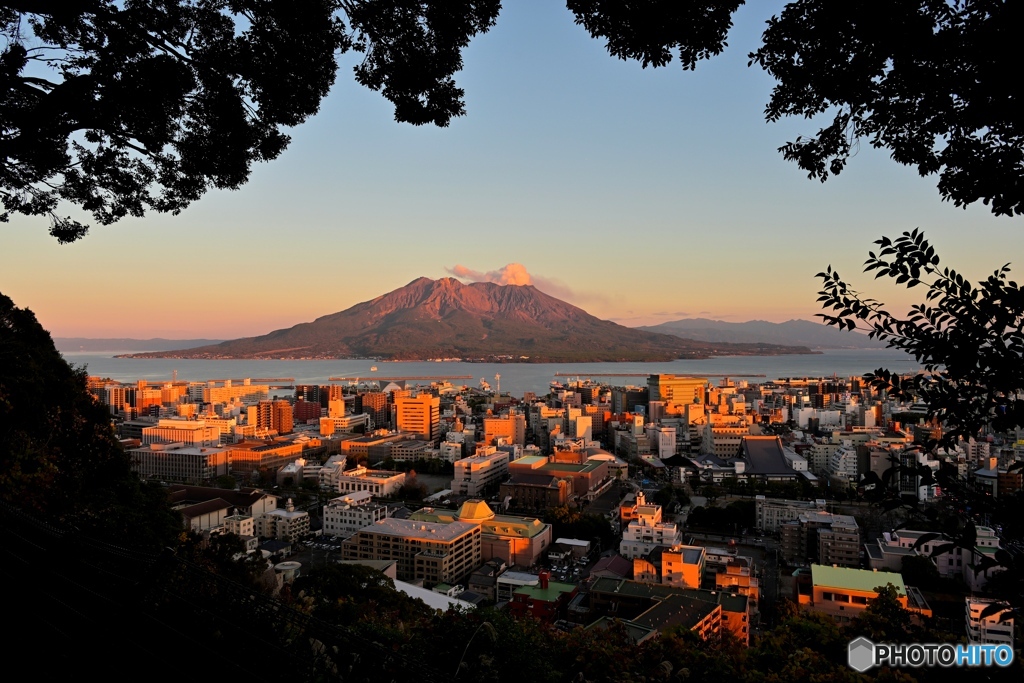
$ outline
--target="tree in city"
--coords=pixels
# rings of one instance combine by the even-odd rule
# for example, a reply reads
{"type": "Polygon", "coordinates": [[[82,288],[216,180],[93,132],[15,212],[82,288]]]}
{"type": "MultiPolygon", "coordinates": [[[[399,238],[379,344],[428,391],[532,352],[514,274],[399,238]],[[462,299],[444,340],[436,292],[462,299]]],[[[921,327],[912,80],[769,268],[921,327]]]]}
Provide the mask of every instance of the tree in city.
{"type": "Polygon", "coordinates": [[[680,486],[668,485],[658,490],[653,497],[653,501],[664,508],[668,508],[675,504],[679,506],[689,505],[690,499],[684,488],[680,486]]]}
{"type": "MultiPolygon", "coordinates": [[[[178,213],[211,188],[235,189],[246,183],[254,163],[278,158],[290,140],[285,131],[315,114],[335,79],[339,56],[351,50],[363,54],[353,73],[356,81],[388,98],[400,123],[445,125],[465,112],[463,92],[453,81],[469,39],[490,29],[500,12],[500,0],[126,0],[86,0],[76,3],[10,1],[0,5],[0,150],[0,219],[16,214],[48,216],[51,234],[63,243],[82,238],[89,226],[62,212],[73,205],[104,225],[151,210],[178,213]]],[[[777,80],[764,114],[770,122],[787,116],[832,117],[827,127],[781,146],[781,154],[821,181],[842,171],[863,140],[924,175],[938,174],[939,195],[961,207],[981,200],[1000,216],[1024,213],[1024,144],[1017,104],[1024,86],[1005,76],[1005,64],[1012,63],[1024,16],[1019,4],[992,0],[900,0],[888,3],[793,0],[767,22],[762,44],[748,57],[777,80]]],[[[677,60],[685,70],[723,51],[740,0],[647,1],[567,0],[576,21],[616,57],[656,68],[677,60]]]]}
{"type": "Polygon", "coordinates": [[[237,485],[237,480],[232,475],[223,475],[218,477],[215,481],[217,488],[233,490],[237,485]]]}
{"type": "Polygon", "coordinates": [[[416,501],[422,501],[428,494],[427,486],[419,481],[415,471],[410,471],[404,483],[399,489],[397,493],[397,498],[401,500],[416,501]]]}
{"type": "Polygon", "coordinates": [[[869,252],[864,272],[874,272],[876,278],[886,277],[907,288],[924,287],[924,302],[913,307],[906,316],[893,315],[882,302],[867,296],[852,287],[831,266],[817,276],[823,280],[819,300],[829,313],[818,314],[826,323],[843,329],[867,331],[869,337],[886,341],[889,347],[909,352],[925,370],[909,377],[880,368],[864,377],[872,387],[895,399],[923,401],[927,406],[927,418],[943,424],[942,444],[948,445],[977,436],[986,427],[1005,433],[1024,423],[1024,291],[1011,279],[1009,263],[975,285],[951,268],[941,266],[939,256],[920,230],[914,229],[893,240],[886,236],[875,242],[879,250],[869,252]]]}

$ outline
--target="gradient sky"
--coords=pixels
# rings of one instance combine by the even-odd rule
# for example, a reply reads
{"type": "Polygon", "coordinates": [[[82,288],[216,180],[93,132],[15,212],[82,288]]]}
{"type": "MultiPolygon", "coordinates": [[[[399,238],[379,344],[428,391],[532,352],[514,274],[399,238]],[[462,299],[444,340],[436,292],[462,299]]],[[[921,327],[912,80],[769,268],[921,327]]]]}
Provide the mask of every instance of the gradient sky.
{"type": "Polygon", "coordinates": [[[947,264],[976,279],[1024,255],[1024,218],[993,217],[982,204],[963,210],[940,201],[935,182],[889,160],[887,153],[864,147],[842,175],[821,185],[781,158],[776,148],[817,126],[801,119],[766,124],[762,113],[774,81],[747,60],[777,2],[756,2],[740,9],[725,53],[687,73],[675,63],[657,70],[614,59],[555,1],[519,0],[507,3],[494,30],[472,42],[457,80],[466,91],[467,115],[443,129],[396,124],[388,101],[352,82],[349,56],[318,116],[294,131],[292,144],[279,160],[256,168],[248,185],[236,192],[212,192],[177,217],[157,214],[94,228],[82,242],[61,247],[47,233],[46,220],[18,218],[0,228],[0,291],[33,310],[54,336],[216,338],[256,335],[347,308],[423,276],[441,278],[457,268],[484,273],[520,263],[543,289],[607,318],[632,326],[693,316],[728,320],[812,318],[817,311],[815,273],[830,264],[875,297],[903,307],[919,300],[858,272],[873,239],[921,226],[947,264]]]}

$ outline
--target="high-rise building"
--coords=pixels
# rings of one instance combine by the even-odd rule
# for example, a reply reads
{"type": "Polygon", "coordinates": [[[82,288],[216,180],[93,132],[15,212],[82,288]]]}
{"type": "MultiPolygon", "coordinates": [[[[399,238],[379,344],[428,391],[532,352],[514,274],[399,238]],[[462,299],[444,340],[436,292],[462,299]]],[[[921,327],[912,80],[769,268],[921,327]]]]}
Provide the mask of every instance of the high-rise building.
{"type": "Polygon", "coordinates": [[[704,402],[707,385],[707,379],[667,374],[651,374],[648,379],[648,385],[649,401],[665,402],[666,413],[677,414],[684,405],[704,402]]]}
{"type": "Polygon", "coordinates": [[[430,394],[422,393],[414,397],[398,397],[395,402],[396,412],[396,426],[400,431],[417,434],[421,439],[436,443],[440,436],[440,399],[430,394]]]}
{"type": "Polygon", "coordinates": [[[273,401],[272,414],[272,429],[276,429],[279,434],[286,434],[292,432],[294,423],[293,414],[293,409],[290,403],[285,400],[278,400],[273,401]]]}
{"type": "Polygon", "coordinates": [[[264,430],[275,431],[279,434],[285,434],[293,431],[294,420],[292,406],[287,400],[263,400],[248,409],[248,415],[249,425],[254,427],[259,431],[264,430]]]}
{"type": "Polygon", "coordinates": [[[319,402],[312,402],[299,398],[295,403],[293,410],[293,415],[295,422],[304,423],[311,419],[319,419],[321,416],[321,407],[319,402]]]}
{"type": "Polygon", "coordinates": [[[317,385],[297,385],[295,388],[295,396],[296,402],[301,400],[306,402],[321,404],[321,387],[317,385]]]}
{"type": "Polygon", "coordinates": [[[526,430],[526,419],[524,415],[514,413],[504,417],[484,417],[484,444],[489,445],[495,445],[495,439],[500,437],[506,439],[508,443],[525,446],[526,430]]]}
{"type": "Polygon", "coordinates": [[[382,392],[367,392],[358,394],[355,399],[354,412],[358,414],[365,414],[369,415],[372,421],[372,428],[377,429],[388,428],[389,424],[389,412],[387,403],[387,395],[382,392]]]}

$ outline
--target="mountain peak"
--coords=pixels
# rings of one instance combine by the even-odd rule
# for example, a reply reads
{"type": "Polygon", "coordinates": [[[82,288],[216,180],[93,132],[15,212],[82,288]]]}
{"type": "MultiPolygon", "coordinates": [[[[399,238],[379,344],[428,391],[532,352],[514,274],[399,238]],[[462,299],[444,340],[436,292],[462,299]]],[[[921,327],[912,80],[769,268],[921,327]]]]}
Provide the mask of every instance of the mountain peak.
{"type": "Polygon", "coordinates": [[[370,357],[399,360],[424,360],[432,358],[451,358],[569,362],[634,360],[650,361],[705,357],[711,352],[746,354],[807,353],[806,349],[777,347],[710,344],[632,329],[596,318],[580,308],[553,297],[529,285],[505,285],[489,282],[466,284],[451,276],[434,280],[422,276],[393,291],[334,314],[261,336],[181,351],[144,355],[201,358],[321,358],[370,357]]]}

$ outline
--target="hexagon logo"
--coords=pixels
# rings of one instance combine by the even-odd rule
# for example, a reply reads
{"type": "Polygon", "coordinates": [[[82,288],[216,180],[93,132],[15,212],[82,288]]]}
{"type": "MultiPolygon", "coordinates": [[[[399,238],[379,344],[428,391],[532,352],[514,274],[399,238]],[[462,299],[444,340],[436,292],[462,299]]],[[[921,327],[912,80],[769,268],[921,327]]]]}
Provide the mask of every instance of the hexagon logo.
{"type": "Polygon", "coordinates": [[[851,668],[858,672],[864,673],[874,665],[874,643],[865,637],[859,637],[850,642],[848,648],[848,663],[851,668]]]}

